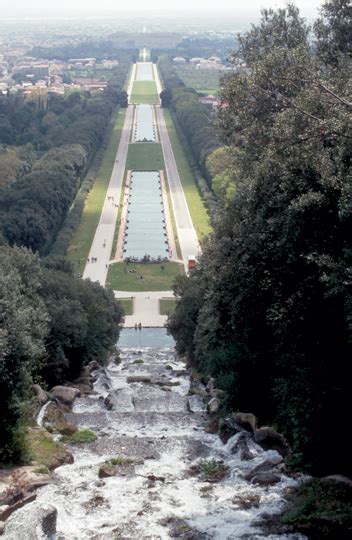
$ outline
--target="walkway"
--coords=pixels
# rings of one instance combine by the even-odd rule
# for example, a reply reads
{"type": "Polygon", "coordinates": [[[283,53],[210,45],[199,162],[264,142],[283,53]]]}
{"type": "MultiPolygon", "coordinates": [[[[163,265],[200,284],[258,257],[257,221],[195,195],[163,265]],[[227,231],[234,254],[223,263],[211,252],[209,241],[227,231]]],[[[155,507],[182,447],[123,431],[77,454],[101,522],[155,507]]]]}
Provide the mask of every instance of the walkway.
{"type": "Polygon", "coordinates": [[[124,327],[129,328],[134,327],[140,323],[144,327],[163,327],[167,321],[167,316],[163,315],[160,315],[159,308],[160,304],[159,303],[162,298],[174,298],[173,291],[134,292],[114,291],[115,297],[118,298],[133,298],[133,302],[134,314],[130,316],[125,317],[124,327]]]}
{"type": "Polygon", "coordinates": [[[112,173],[100,219],[89,254],[89,258],[83,274],[84,279],[88,278],[94,281],[98,281],[101,285],[105,285],[113,242],[117,218],[118,206],[125,172],[127,155],[133,118],[133,106],[129,106],[126,112],[126,116],[112,173]],[[96,258],[96,262],[91,262],[96,258]]]}
{"type": "Polygon", "coordinates": [[[156,112],[159,131],[164,157],[166,170],[174,212],[178,237],[186,272],[188,268],[188,255],[198,255],[200,249],[199,244],[188,207],[178,170],[171,143],[167,129],[163,109],[160,107],[156,107],[156,112]]]}

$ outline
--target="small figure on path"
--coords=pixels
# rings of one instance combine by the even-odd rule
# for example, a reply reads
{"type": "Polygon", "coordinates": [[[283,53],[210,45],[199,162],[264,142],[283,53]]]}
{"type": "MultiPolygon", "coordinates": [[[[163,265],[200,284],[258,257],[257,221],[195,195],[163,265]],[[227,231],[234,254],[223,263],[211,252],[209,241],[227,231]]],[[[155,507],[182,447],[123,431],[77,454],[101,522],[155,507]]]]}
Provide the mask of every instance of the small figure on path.
{"type": "Polygon", "coordinates": [[[139,329],[138,328],[138,326],[136,322],[135,324],[135,330],[139,329]]]}
{"type": "Polygon", "coordinates": [[[91,262],[90,261],[89,257],[87,260],[87,263],[91,262]]]}
{"type": "Polygon", "coordinates": [[[139,322],[138,327],[139,331],[140,330],[142,329],[142,325],[141,322],[139,322]]]}

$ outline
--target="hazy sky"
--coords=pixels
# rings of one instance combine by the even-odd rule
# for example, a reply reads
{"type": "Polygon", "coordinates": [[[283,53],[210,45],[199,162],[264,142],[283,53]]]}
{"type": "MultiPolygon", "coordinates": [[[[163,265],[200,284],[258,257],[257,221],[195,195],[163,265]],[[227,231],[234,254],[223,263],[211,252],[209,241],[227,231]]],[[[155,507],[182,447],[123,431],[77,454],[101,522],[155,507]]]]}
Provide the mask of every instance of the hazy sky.
{"type": "MultiPolygon", "coordinates": [[[[203,13],[207,11],[215,11],[218,15],[222,11],[233,11],[236,16],[250,16],[258,13],[261,7],[283,7],[287,2],[283,0],[0,0],[0,17],[16,16],[18,17],[34,15],[64,15],[68,16],[78,14],[105,14],[133,12],[137,13],[151,11],[164,13],[177,11],[185,14],[189,11],[203,13]]],[[[317,8],[323,0],[295,0],[296,5],[301,9],[302,15],[309,17],[317,15],[317,8]]]]}

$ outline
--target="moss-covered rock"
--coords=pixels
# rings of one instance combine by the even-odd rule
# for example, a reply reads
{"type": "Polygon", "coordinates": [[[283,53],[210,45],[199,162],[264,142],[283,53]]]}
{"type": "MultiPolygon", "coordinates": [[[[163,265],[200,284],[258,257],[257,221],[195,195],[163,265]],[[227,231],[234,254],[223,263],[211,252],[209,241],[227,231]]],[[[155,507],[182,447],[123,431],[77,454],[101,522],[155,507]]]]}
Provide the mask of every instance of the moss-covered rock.
{"type": "Polygon", "coordinates": [[[298,531],[307,536],[312,540],[346,540],[352,538],[352,487],[345,483],[334,480],[325,480],[313,479],[301,485],[298,489],[294,491],[287,507],[281,517],[281,524],[285,526],[289,526],[291,530],[298,531]]]}

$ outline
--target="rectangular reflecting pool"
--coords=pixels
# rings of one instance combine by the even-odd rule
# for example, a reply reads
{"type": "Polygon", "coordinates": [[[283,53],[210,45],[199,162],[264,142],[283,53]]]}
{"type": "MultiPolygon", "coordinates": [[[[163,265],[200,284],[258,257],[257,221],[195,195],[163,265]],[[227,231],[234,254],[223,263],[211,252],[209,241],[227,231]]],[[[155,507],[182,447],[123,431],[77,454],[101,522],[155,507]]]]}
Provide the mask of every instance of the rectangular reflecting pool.
{"type": "Polygon", "coordinates": [[[124,259],[129,258],[140,260],[146,256],[152,259],[165,258],[169,258],[169,250],[164,212],[160,179],[159,172],[155,171],[147,171],[143,172],[132,172],[128,202],[127,219],[124,240],[124,259]]]}
{"type": "Polygon", "coordinates": [[[119,348],[142,348],[146,347],[159,348],[173,348],[175,345],[174,339],[168,334],[166,328],[143,328],[140,330],[136,330],[133,328],[125,328],[121,331],[119,340],[117,344],[119,348]]]}
{"type": "Polygon", "coordinates": [[[135,142],[156,142],[156,137],[155,128],[153,114],[153,110],[151,106],[145,104],[141,104],[136,107],[136,119],[135,138],[134,136],[135,142]]]}
{"type": "Polygon", "coordinates": [[[154,75],[152,65],[152,63],[137,63],[136,77],[135,81],[153,81],[154,79],[154,75]]]}

